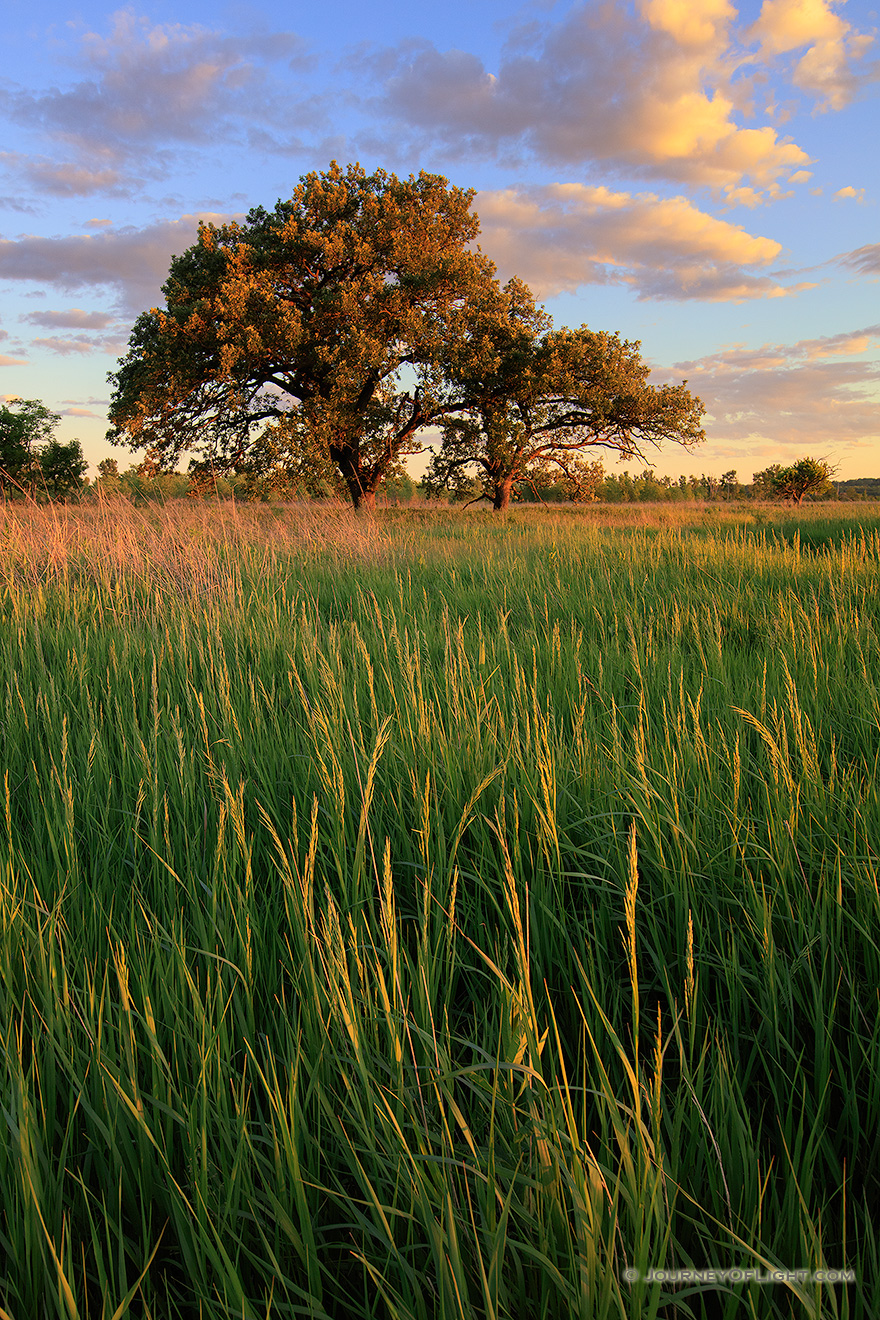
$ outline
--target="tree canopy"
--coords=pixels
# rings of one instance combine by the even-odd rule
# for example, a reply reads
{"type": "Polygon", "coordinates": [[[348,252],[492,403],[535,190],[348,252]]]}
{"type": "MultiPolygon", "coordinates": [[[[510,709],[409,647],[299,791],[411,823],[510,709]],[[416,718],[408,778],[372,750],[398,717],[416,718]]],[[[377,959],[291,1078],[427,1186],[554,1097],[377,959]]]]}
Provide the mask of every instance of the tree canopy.
{"type": "Polygon", "coordinates": [[[436,486],[472,462],[484,470],[502,508],[512,484],[555,462],[576,483],[580,451],[597,443],[631,456],[642,441],[671,437],[687,445],[699,438],[700,405],[681,387],[652,388],[636,345],[586,330],[554,332],[526,286],[515,278],[501,289],[493,265],[473,244],[479,230],[472,192],[453,187],[441,176],[424,173],[402,180],[381,170],[369,176],[356,164],[344,170],[334,162],[327,172],[305,175],[290,200],[250,211],[244,224],[200,225],[197,243],[173,260],[163,290],[166,305],[141,314],[112,382],[109,439],[147,450],[156,467],[172,470],[185,452],[192,455],[191,471],[244,473],[255,485],[325,490],[344,485],[356,506],[372,504],[381,481],[400,473],[403,458],[419,449],[418,433],[431,425],[443,428],[443,458],[431,471],[436,486]]]}
{"type": "Polygon", "coordinates": [[[81,486],[88,466],[78,440],[63,443],[55,438],[54,432],[61,415],[53,412],[39,400],[14,399],[0,407],[0,491],[9,496],[41,494],[63,499],[81,486]]]}
{"type": "Polygon", "coordinates": [[[512,309],[508,340],[486,374],[486,357],[472,356],[465,367],[468,396],[480,400],[465,416],[444,418],[442,443],[428,470],[427,487],[435,492],[469,480],[475,470],[483,477],[479,498],[489,498],[497,510],[507,508],[514,488],[543,482],[554,472],[565,480],[572,498],[586,497],[594,490],[600,468],[593,456],[597,447],[615,451],[623,458],[644,457],[643,448],[670,438],[689,447],[702,439],[703,404],[688,392],[685,385],[648,385],[649,369],[640,356],[640,344],[622,340],[619,335],[584,328],[540,331],[536,320],[512,309]]]}
{"type": "Polygon", "coordinates": [[[32,483],[38,464],[39,446],[51,440],[61,415],[51,412],[40,400],[14,399],[0,407],[0,487],[4,492],[25,491],[32,483]]]}
{"type": "Polygon", "coordinates": [[[197,243],[173,261],[163,291],[167,306],[143,313],[134,326],[128,354],[111,376],[110,439],[148,448],[159,463],[172,468],[186,450],[203,464],[239,471],[254,470],[267,455],[293,453],[325,478],[328,471],[343,480],[356,506],[371,502],[382,478],[413,446],[415,434],[457,403],[447,392],[441,361],[464,330],[472,300],[490,295],[495,285],[493,264],[469,246],[479,230],[470,192],[449,185],[441,176],[423,173],[402,181],[380,170],[369,176],[357,165],[342,170],[335,162],[326,173],[305,175],[290,200],[251,210],[244,224],[200,225],[197,243]]]}
{"type": "Polygon", "coordinates": [[[787,467],[777,464],[753,475],[753,483],[757,493],[768,500],[779,500],[798,505],[807,497],[826,494],[831,488],[832,467],[826,462],[809,457],[804,457],[794,464],[787,467]]]}

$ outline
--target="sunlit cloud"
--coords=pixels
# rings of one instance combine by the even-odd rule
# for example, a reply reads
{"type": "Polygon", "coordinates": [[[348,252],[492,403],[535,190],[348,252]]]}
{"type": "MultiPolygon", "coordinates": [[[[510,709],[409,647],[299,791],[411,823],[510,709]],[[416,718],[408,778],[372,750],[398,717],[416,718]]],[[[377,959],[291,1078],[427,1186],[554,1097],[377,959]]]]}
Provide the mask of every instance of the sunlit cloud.
{"type": "Polygon", "coordinates": [[[360,54],[358,67],[381,83],[383,91],[372,107],[390,123],[411,128],[424,149],[441,148],[460,155],[481,153],[508,163],[532,158],[557,165],[593,165],[732,193],[735,204],[752,205],[810,177],[808,153],[777,131],[784,116],[776,105],[767,106],[765,123],[746,122],[756,115],[757,90],[768,71],[785,74],[792,49],[802,51],[792,75],[796,88],[813,94],[825,105],[839,109],[871,71],[860,64],[873,39],[839,18],[824,0],[768,0],[758,22],[743,32],[737,8],[727,0],[639,0],[635,7],[595,3],[577,5],[558,20],[532,25],[492,70],[475,54],[459,49],[440,50],[429,41],[409,40],[394,48],[360,54]]]}
{"type": "Polygon", "coordinates": [[[66,310],[33,312],[19,318],[26,322],[46,328],[91,329],[105,329],[115,318],[110,314],[76,308],[66,310]]]}
{"type": "Polygon", "coordinates": [[[865,353],[880,337],[880,324],[836,335],[803,340],[793,344],[756,347],[734,345],[718,353],[688,362],[675,363],[676,369],[687,372],[698,370],[724,373],[773,369],[806,360],[814,360],[826,357],[855,356],[865,353]]]}
{"type": "Polygon", "coordinates": [[[591,5],[578,7],[547,33],[535,53],[512,56],[492,75],[474,55],[454,50],[442,53],[429,43],[410,43],[399,48],[377,109],[426,133],[426,142],[441,139],[446,148],[501,156],[519,153],[559,164],[597,163],[688,183],[735,189],[745,181],[765,192],[779,191],[780,181],[809,164],[808,155],[793,142],[780,140],[773,126],[741,127],[736,122],[727,69],[715,68],[725,44],[729,7],[709,0],[688,9],[658,2],[642,6],[647,23],[617,7],[591,5]]]}
{"type": "Polygon", "coordinates": [[[708,409],[706,428],[711,441],[753,441],[761,437],[776,445],[823,445],[831,452],[880,439],[880,410],[877,403],[880,386],[880,361],[840,361],[840,357],[856,357],[880,340],[880,324],[844,334],[755,349],[739,345],[701,359],[673,364],[688,380],[690,388],[702,398],[708,409]]]}
{"type": "MultiPolygon", "coordinates": [[[[27,365],[27,359],[16,358],[6,355],[0,353],[0,367],[5,366],[22,366],[27,365]]],[[[7,402],[19,396],[4,396],[7,402]]]]}
{"type": "Polygon", "coordinates": [[[705,213],[684,197],[661,198],[653,194],[634,194],[578,184],[555,184],[547,187],[479,193],[476,205],[482,223],[481,246],[505,275],[520,274],[542,298],[594,283],[624,283],[636,289],[641,298],[723,301],[786,296],[811,285],[786,286],[771,275],[753,272],[769,266],[782,252],[778,241],[751,235],[741,227],[705,213]]]}
{"type": "Polygon", "coordinates": [[[131,316],[156,304],[161,298],[160,288],[167,275],[172,254],[181,252],[196,242],[199,219],[221,223],[230,218],[210,212],[161,222],[141,228],[102,229],[94,233],[58,237],[24,236],[20,238],[0,240],[0,279],[34,281],[64,292],[88,288],[105,288],[115,295],[121,315],[131,316]]]}
{"type": "Polygon", "coordinates": [[[864,201],[865,191],[864,187],[858,190],[851,186],[846,186],[836,191],[833,195],[833,200],[855,200],[860,203],[864,201]]]}
{"type": "MultiPolygon", "coordinates": [[[[757,42],[762,56],[766,61],[797,51],[803,51],[793,68],[791,75],[794,85],[813,95],[822,109],[841,110],[853,97],[864,75],[857,67],[873,43],[873,35],[858,32],[836,12],[829,0],[764,0],[760,17],[746,35],[749,40],[757,42]]],[[[876,76],[876,70],[868,70],[869,76],[876,76]]]]}

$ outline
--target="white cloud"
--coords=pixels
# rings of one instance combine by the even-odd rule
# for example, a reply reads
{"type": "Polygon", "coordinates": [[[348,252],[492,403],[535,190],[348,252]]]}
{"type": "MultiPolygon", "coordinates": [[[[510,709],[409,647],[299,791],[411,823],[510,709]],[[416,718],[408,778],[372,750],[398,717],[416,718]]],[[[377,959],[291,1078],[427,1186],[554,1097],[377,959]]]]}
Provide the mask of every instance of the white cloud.
{"type": "Polygon", "coordinates": [[[777,193],[783,180],[809,163],[806,153],[793,142],[779,139],[773,126],[743,127],[734,118],[738,93],[731,85],[729,24],[736,11],[723,0],[703,0],[687,5],[679,0],[642,0],[640,18],[618,5],[580,5],[546,31],[532,54],[512,54],[492,75],[475,56],[455,49],[442,53],[428,43],[408,43],[375,59],[374,71],[385,74],[385,99],[378,108],[426,133],[426,143],[440,137],[449,148],[498,154],[532,153],[541,160],[572,165],[592,161],[611,167],[720,189],[735,188],[747,181],[763,193],[777,193]]]}
{"type": "Polygon", "coordinates": [[[475,202],[481,221],[481,246],[505,275],[518,274],[543,298],[591,283],[621,282],[634,287],[642,298],[724,301],[784,296],[810,286],[787,287],[771,275],[762,273],[782,252],[779,242],[752,235],[739,226],[706,214],[684,197],[661,198],[653,194],[633,194],[579,184],[555,184],[548,187],[480,193],[475,202]]]}
{"type": "MultiPolygon", "coordinates": [[[[441,50],[428,41],[410,41],[360,58],[358,67],[383,83],[383,95],[372,107],[396,126],[409,125],[423,150],[442,148],[459,155],[480,152],[508,163],[529,157],[559,166],[585,164],[729,192],[739,191],[733,201],[751,206],[760,198],[781,196],[787,181],[805,182],[811,160],[800,146],[779,134],[773,122],[749,123],[761,79],[786,67],[785,16],[766,6],[762,19],[743,35],[737,10],[728,0],[637,0],[635,7],[600,2],[575,5],[561,18],[527,28],[493,70],[468,50],[441,50]]],[[[798,88],[811,89],[835,107],[856,83],[855,65],[872,41],[846,24],[841,38],[825,0],[767,0],[783,7],[809,6],[827,16],[806,25],[805,52],[794,77],[798,88]],[[823,73],[818,66],[829,61],[832,36],[837,64],[823,73]]],[[[782,113],[770,105],[767,121],[782,113]]]]}

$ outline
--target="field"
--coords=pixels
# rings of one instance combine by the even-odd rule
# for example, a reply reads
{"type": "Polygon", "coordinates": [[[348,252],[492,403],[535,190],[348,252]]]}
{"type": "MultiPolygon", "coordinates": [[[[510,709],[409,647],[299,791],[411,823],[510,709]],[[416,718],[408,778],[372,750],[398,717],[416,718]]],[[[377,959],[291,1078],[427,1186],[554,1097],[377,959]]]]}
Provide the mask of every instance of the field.
{"type": "Polygon", "coordinates": [[[390,510],[360,521],[342,509],[180,505],[6,510],[0,515],[0,1068],[0,1318],[339,1318],[872,1317],[880,1293],[880,1045],[880,802],[880,509],[633,509],[484,511],[390,510]],[[650,1270],[803,1271],[780,1282],[648,1280],[650,1270]],[[852,1282],[817,1282],[821,1269],[851,1271],[852,1282]]]}

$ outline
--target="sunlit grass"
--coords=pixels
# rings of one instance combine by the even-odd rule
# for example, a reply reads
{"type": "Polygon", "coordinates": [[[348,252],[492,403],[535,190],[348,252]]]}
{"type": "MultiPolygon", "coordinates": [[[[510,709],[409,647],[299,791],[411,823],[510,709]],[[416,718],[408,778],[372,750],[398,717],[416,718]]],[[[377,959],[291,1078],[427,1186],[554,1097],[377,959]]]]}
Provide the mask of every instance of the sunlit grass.
{"type": "Polygon", "coordinates": [[[339,1317],[872,1316],[878,1288],[880,1021],[878,511],[654,510],[520,511],[498,520],[480,511],[388,510],[372,522],[337,509],[179,505],[140,510],[113,504],[82,510],[8,508],[0,519],[0,866],[0,1022],[4,1139],[0,1144],[0,1311],[12,1317],[339,1317]],[[853,1269],[857,1283],[694,1286],[625,1281],[625,1269],[853,1269]]]}

